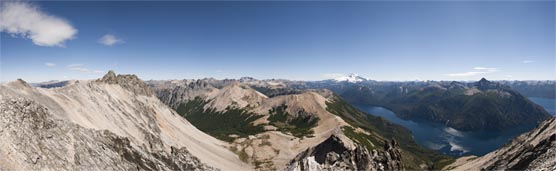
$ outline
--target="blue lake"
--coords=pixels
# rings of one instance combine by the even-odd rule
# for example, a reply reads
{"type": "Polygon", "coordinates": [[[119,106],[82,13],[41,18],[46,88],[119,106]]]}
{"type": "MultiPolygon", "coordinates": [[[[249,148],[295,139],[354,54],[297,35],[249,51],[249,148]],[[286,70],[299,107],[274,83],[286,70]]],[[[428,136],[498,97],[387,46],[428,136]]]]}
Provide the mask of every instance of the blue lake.
{"type": "MultiPolygon", "coordinates": [[[[393,112],[385,108],[374,106],[369,106],[355,105],[361,110],[373,115],[383,117],[383,118],[392,122],[403,126],[409,129],[418,143],[423,146],[452,156],[473,155],[481,156],[498,148],[518,135],[534,128],[534,125],[517,127],[501,131],[460,131],[442,124],[425,121],[421,121],[417,122],[398,118],[393,112]]],[[[553,115],[554,115],[556,108],[556,100],[552,99],[533,98],[532,101],[542,106],[553,115]]]]}
{"type": "Polygon", "coordinates": [[[556,112],[556,99],[545,98],[535,97],[528,97],[530,100],[539,105],[545,108],[550,114],[554,116],[556,112]]]}

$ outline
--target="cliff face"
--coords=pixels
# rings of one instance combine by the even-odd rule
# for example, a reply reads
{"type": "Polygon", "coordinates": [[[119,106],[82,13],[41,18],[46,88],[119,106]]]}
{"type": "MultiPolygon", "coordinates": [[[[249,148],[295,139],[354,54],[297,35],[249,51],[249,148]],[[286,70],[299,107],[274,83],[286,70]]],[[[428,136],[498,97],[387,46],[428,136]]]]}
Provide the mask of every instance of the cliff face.
{"type": "Polygon", "coordinates": [[[6,98],[0,96],[0,124],[2,141],[0,141],[0,170],[95,170],[99,169],[106,170],[217,170],[202,163],[184,147],[180,148],[171,147],[172,151],[168,152],[163,150],[151,151],[145,148],[131,146],[129,139],[115,134],[106,130],[97,130],[87,129],[80,126],[63,120],[53,119],[47,108],[31,100],[20,98],[6,98]]]}
{"type": "Polygon", "coordinates": [[[553,117],[543,122],[533,130],[519,136],[499,149],[478,158],[463,157],[459,159],[453,164],[446,167],[445,169],[462,170],[556,170],[556,118],[553,117]]]}
{"type": "Polygon", "coordinates": [[[369,151],[364,147],[360,145],[347,143],[340,138],[333,135],[318,145],[302,152],[291,161],[286,170],[294,171],[309,170],[378,170],[403,170],[400,151],[397,142],[393,141],[389,143],[385,143],[384,151],[378,152],[375,150],[369,151]]]}

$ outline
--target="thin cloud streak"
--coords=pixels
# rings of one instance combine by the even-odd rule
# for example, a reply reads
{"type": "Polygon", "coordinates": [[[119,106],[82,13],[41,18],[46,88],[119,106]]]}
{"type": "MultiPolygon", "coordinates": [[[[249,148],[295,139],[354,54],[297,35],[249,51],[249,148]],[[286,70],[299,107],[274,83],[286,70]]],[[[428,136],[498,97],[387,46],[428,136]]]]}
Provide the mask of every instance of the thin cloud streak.
{"type": "Polygon", "coordinates": [[[332,79],[345,76],[345,74],[337,73],[325,73],[321,74],[321,77],[325,79],[332,79]]]}
{"type": "Polygon", "coordinates": [[[498,69],[498,68],[480,67],[474,67],[473,70],[475,71],[471,71],[460,73],[445,74],[446,76],[455,77],[466,77],[478,75],[482,74],[486,74],[500,71],[498,69]]]}
{"type": "Polygon", "coordinates": [[[46,62],[44,65],[48,67],[54,67],[57,65],[54,63],[46,62]]]}
{"type": "Polygon", "coordinates": [[[69,64],[71,65],[67,65],[67,68],[72,71],[78,71],[82,73],[89,74],[96,73],[94,74],[104,73],[103,71],[99,70],[93,70],[86,68],[84,64],[69,64]]]}

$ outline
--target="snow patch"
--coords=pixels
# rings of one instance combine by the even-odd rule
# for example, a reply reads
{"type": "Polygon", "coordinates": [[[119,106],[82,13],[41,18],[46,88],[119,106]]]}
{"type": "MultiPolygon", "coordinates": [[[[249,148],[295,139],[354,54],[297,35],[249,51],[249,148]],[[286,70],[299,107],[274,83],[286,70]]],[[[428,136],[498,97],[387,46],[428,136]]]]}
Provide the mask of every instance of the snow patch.
{"type": "Polygon", "coordinates": [[[338,82],[346,81],[349,82],[353,83],[360,82],[368,80],[367,79],[360,76],[356,74],[352,73],[346,76],[343,76],[335,78],[334,80],[338,82]]]}

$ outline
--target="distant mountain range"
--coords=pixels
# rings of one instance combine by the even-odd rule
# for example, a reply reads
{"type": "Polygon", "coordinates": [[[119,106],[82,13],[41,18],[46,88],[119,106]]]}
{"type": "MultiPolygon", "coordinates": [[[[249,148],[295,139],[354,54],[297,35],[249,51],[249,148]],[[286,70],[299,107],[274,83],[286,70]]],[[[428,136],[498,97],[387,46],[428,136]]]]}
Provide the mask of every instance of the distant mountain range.
{"type": "Polygon", "coordinates": [[[371,168],[383,168],[379,170],[422,169],[442,168],[434,163],[448,163],[452,158],[437,153],[419,146],[412,137],[408,130],[398,125],[393,124],[381,118],[366,114],[358,110],[330,91],[325,89],[290,90],[282,81],[272,80],[264,81],[246,78],[238,80],[216,80],[212,79],[161,81],[152,81],[148,82],[156,92],[158,97],[164,102],[186,118],[199,129],[213,136],[233,144],[232,149],[246,162],[254,164],[257,169],[279,169],[303,170],[311,165],[316,168],[327,168],[331,170],[344,169],[357,170],[371,168]],[[263,90],[263,93],[256,90],[263,90]]]}
{"type": "Polygon", "coordinates": [[[124,170],[263,170],[271,169],[290,170],[438,170],[443,168],[450,170],[513,169],[556,170],[556,159],[553,154],[556,141],[556,130],[554,119],[543,110],[509,85],[532,84],[528,87],[540,87],[551,83],[527,82],[523,83],[494,82],[483,79],[476,82],[384,82],[365,79],[352,75],[345,79],[317,81],[261,80],[250,78],[217,80],[213,79],[155,81],[145,82],[133,75],[117,75],[111,71],[102,78],[95,80],[61,81],[31,85],[20,79],[0,86],[0,138],[0,170],[97,170],[101,169],[124,170]],[[401,117],[408,119],[424,119],[446,124],[460,130],[491,129],[496,130],[526,124],[540,124],[533,130],[524,134],[498,150],[478,158],[466,157],[456,159],[425,148],[416,143],[408,129],[372,115],[360,111],[352,105],[357,103],[384,106],[394,111],[401,117]]]}
{"type": "Polygon", "coordinates": [[[498,81],[501,83],[505,85],[509,86],[513,89],[519,92],[523,95],[527,97],[540,97],[545,98],[556,99],[556,81],[498,81]]]}
{"type": "Polygon", "coordinates": [[[482,78],[479,82],[431,81],[420,82],[416,81],[406,82],[381,82],[369,80],[355,83],[349,82],[321,81],[309,82],[288,82],[288,86],[293,89],[306,89],[323,88],[331,90],[353,104],[381,106],[393,110],[400,118],[415,120],[426,120],[441,123],[460,130],[500,130],[520,125],[534,125],[550,116],[542,107],[534,103],[510,87],[500,82],[493,82],[482,78]]]}

